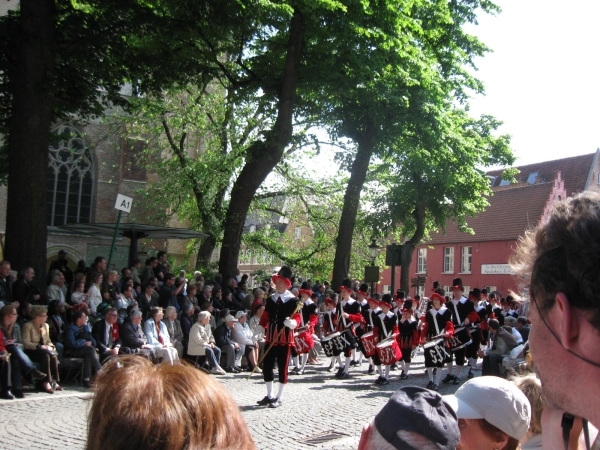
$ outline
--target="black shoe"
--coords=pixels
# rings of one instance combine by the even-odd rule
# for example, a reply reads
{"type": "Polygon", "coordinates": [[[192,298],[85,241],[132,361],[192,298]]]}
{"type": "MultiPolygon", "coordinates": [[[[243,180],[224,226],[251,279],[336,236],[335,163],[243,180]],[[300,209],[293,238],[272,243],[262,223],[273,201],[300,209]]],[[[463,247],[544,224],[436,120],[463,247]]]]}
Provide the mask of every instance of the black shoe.
{"type": "Polygon", "coordinates": [[[271,398],[267,396],[264,397],[264,398],[258,401],[257,400],[257,404],[261,406],[265,406],[270,404],[276,401],[276,398],[271,398]]]}
{"type": "Polygon", "coordinates": [[[434,384],[432,388],[433,389],[431,390],[438,391],[440,387],[438,384],[434,384]]]}
{"type": "Polygon", "coordinates": [[[274,399],[274,401],[267,406],[270,408],[277,408],[281,406],[282,405],[282,401],[280,400],[274,399]]]}
{"type": "Polygon", "coordinates": [[[407,380],[408,378],[407,374],[403,373],[403,375],[402,373],[399,379],[402,380],[407,380]]]}
{"type": "Polygon", "coordinates": [[[394,371],[398,370],[398,366],[396,364],[392,364],[394,365],[391,365],[391,370],[394,371]]]}
{"type": "Polygon", "coordinates": [[[240,372],[242,372],[246,370],[247,369],[236,365],[234,365],[234,368],[238,370],[240,372]]]}
{"type": "Polygon", "coordinates": [[[375,373],[375,370],[373,365],[369,365],[368,371],[368,375],[371,375],[375,373]]]}
{"type": "Polygon", "coordinates": [[[360,360],[357,360],[355,366],[357,367],[361,367],[362,363],[360,360]]]}
{"type": "Polygon", "coordinates": [[[405,373],[404,369],[403,371],[402,369],[400,376],[402,377],[405,373]]]}
{"type": "Polygon", "coordinates": [[[475,377],[475,374],[471,371],[473,370],[469,370],[467,377],[470,379],[475,377]]]}
{"type": "Polygon", "coordinates": [[[374,384],[379,385],[381,382],[383,378],[382,376],[379,376],[374,383],[374,384]]]}
{"type": "Polygon", "coordinates": [[[453,385],[459,385],[460,383],[460,378],[457,376],[455,376],[453,381],[453,385]]]}
{"type": "Polygon", "coordinates": [[[378,384],[383,385],[389,385],[389,383],[388,379],[384,378],[383,378],[381,382],[378,384]]]}
{"type": "Polygon", "coordinates": [[[31,378],[33,380],[40,380],[46,378],[47,375],[36,369],[35,369],[30,372],[31,378]]]}
{"type": "Polygon", "coordinates": [[[298,374],[299,369],[295,367],[290,371],[289,372],[290,375],[294,375],[298,374]]]}
{"type": "Polygon", "coordinates": [[[353,360],[351,360],[349,364],[350,367],[353,367],[357,365],[357,361],[353,360]]]}
{"type": "Polygon", "coordinates": [[[24,394],[22,390],[13,390],[12,393],[14,397],[19,398],[24,398],[24,394]]]}
{"type": "Polygon", "coordinates": [[[88,388],[92,388],[92,383],[88,380],[83,380],[83,387],[88,388]]]}
{"type": "Polygon", "coordinates": [[[445,378],[442,381],[442,383],[449,383],[449,382],[454,380],[454,376],[450,374],[447,374],[445,378]]]}
{"type": "Polygon", "coordinates": [[[337,378],[342,378],[342,374],[344,373],[344,369],[343,368],[339,368],[335,376],[337,378]]]}
{"type": "Polygon", "coordinates": [[[224,370],[228,373],[239,373],[240,371],[236,368],[232,366],[232,367],[227,368],[224,370]]]}
{"type": "Polygon", "coordinates": [[[298,369],[296,373],[298,375],[303,375],[304,373],[304,369],[298,369]]]}
{"type": "Polygon", "coordinates": [[[349,374],[346,372],[342,371],[342,373],[340,377],[338,378],[342,379],[346,379],[349,378],[349,374]]]}
{"type": "Polygon", "coordinates": [[[433,381],[429,381],[426,387],[428,389],[433,389],[434,385],[434,382],[433,381]]]}
{"type": "Polygon", "coordinates": [[[8,388],[0,392],[0,398],[8,400],[12,400],[16,398],[15,397],[8,388]]]}
{"type": "Polygon", "coordinates": [[[327,371],[331,372],[332,371],[334,367],[334,363],[331,363],[327,369],[327,371]]]}

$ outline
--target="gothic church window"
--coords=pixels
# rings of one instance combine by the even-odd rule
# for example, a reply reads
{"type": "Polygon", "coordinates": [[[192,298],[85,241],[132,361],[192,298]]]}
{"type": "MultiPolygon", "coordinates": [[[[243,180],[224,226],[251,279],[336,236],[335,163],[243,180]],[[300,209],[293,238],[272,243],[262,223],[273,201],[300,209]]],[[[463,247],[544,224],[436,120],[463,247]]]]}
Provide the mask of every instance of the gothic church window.
{"type": "Polygon", "coordinates": [[[57,127],[52,131],[53,137],[49,150],[48,187],[48,226],[58,226],[73,223],[90,223],[92,218],[92,202],[95,173],[94,161],[90,150],[85,140],[79,131],[70,124],[66,123],[57,127]]]}

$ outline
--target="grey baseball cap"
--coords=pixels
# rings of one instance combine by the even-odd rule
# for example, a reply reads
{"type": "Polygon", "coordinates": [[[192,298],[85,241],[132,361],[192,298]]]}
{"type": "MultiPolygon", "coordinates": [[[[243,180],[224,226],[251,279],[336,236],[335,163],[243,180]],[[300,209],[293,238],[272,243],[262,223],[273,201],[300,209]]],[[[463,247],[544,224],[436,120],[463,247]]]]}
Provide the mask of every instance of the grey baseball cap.
{"type": "Polygon", "coordinates": [[[441,450],[454,450],[460,441],[460,434],[457,417],[454,411],[439,393],[421,387],[411,386],[406,386],[395,392],[375,418],[374,422],[378,432],[388,442],[398,450],[419,450],[403,440],[401,432],[405,432],[418,434],[429,439],[431,443],[441,450]]]}
{"type": "Polygon", "coordinates": [[[515,439],[520,440],[528,430],[530,421],[531,407],[528,399],[515,384],[507,380],[493,376],[485,376],[472,379],[464,384],[452,395],[444,395],[444,399],[453,409],[459,419],[484,419],[489,423],[515,439]]]}

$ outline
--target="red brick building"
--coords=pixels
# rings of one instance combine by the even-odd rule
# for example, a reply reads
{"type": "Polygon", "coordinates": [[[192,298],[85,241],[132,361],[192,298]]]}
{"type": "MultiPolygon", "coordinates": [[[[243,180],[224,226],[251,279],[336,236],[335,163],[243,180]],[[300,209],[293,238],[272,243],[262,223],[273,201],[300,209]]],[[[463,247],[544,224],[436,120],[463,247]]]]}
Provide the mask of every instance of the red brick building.
{"type": "MultiPolygon", "coordinates": [[[[520,236],[546,218],[554,202],[585,190],[600,191],[600,149],[596,153],[518,167],[517,184],[509,184],[502,180],[502,170],[491,171],[487,174],[492,185],[493,195],[488,198],[490,204],[484,212],[466,221],[476,234],[461,233],[453,222],[447,223],[445,232],[432,233],[430,240],[417,247],[413,255],[410,271],[411,278],[421,275],[426,277],[425,288],[428,292],[435,280],[448,291],[454,277],[462,278],[466,291],[475,287],[498,290],[505,294],[509,289],[518,292],[518,283],[507,264],[520,236]]],[[[390,289],[391,268],[385,268],[379,290],[385,292],[390,289]]],[[[400,269],[396,268],[395,289],[399,287],[400,269]]],[[[411,290],[412,296],[417,292],[414,286],[411,290]]]]}

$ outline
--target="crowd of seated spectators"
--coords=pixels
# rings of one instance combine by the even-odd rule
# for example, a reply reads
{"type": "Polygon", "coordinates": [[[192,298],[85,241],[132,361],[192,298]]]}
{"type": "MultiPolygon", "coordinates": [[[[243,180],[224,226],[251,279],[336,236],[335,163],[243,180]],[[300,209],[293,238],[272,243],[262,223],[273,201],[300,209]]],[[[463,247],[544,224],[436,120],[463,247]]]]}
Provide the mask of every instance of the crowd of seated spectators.
{"type": "Polygon", "coordinates": [[[63,389],[60,384],[61,368],[81,362],[82,385],[90,388],[96,375],[104,364],[116,355],[138,355],[154,363],[161,362],[176,364],[182,359],[188,360],[203,372],[221,374],[255,368],[264,349],[264,335],[255,333],[265,300],[271,289],[269,281],[250,293],[247,287],[247,276],[223,277],[218,274],[208,283],[198,271],[189,280],[183,270],[176,276],[171,272],[165,251],[149,258],[144,267],[139,259],[130,266],[117,271],[108,268],[106,258],[99,256],[88,266],[85,261],[79,261],[74,272],[69,267],[66,252],[61,250],[45,278],[45,288],[40,288],[33,267],[24,267],[15,276],[8,261],[0,261],[0,318],[2,325],[0,344],[0,398],[23,397],[23,382],[48,394],[63,389]],[[248,362],[245,368],[242,364],[243,355],[248,362]],[[226,362],[221,368],[221,355],[226,362]]]}

